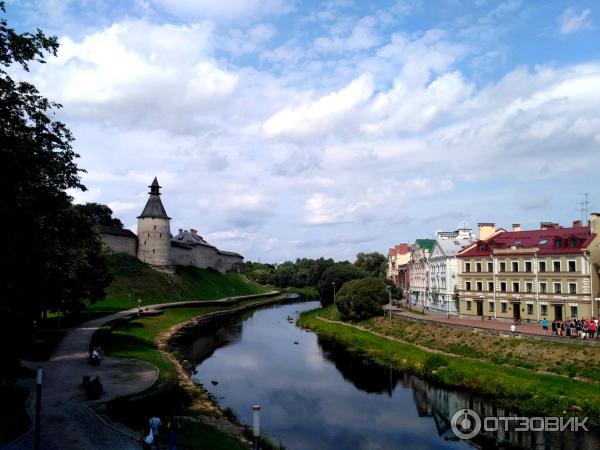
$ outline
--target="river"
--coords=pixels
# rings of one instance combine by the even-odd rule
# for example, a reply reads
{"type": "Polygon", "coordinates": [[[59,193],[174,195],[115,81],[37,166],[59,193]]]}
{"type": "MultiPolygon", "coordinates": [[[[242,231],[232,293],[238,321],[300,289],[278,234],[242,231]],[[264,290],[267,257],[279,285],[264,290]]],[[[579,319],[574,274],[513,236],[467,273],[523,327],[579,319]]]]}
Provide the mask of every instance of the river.
{"type": "Polygon", "coordinates": [[[600,448],[599,433],[498,432],[481,433],[472,441],[459,440],[451,431],[450,420],[454,412],[462,408],[469,408],[483,415],[504,416],[509,414],[492,403],[467,393],[433,386],[417,377],[397,372],[360,359],[333,342],[325,340],[287,320],[288,315],[296,319],[300,312],[318,307],[318,301],[271,306],[206,325],[185,348],[184,357],[195,364],[193,379],[214,395],[221,407],[234,409],[243,424],[252,424],[251,405],[261,405],[261,427],[275,443],[281,443],[289,450],[457,449],[478,447],[495,448],[522,448],[591,450],[600,448]]]}

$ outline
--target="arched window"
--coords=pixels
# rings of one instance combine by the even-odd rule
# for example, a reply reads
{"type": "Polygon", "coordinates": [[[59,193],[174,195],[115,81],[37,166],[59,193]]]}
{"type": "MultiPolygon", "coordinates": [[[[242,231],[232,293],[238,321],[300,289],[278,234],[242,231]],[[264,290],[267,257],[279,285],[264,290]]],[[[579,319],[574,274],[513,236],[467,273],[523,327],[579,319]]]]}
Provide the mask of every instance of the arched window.
{"type": "Polygon", "coordinates": [[[156,225],[154,225],[154,230],[156,230],[156,225]]]}
{"type": "Polygon", "coordinates": [[[562,240],[558,238],[555,241],[555,248],[562,248],[562,240]]]}
{"type": "Polygon", "coordinates": [[[571,247],[577,247],[577,245],[578,243],[576,238],[572,238],[571,241],[571,247]]]}

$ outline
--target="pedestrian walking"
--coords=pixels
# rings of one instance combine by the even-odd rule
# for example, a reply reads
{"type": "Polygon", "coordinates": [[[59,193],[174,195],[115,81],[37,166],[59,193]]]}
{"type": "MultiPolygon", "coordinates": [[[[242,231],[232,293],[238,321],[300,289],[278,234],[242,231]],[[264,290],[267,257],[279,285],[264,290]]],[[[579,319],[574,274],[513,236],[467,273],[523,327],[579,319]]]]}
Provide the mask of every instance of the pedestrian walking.
{"type": "Polygon", "coordinates": [[[152,443],[153,447],[159,450],[161,449],[159,435],[159,429],[161,425],[161,421],[158,417],[154,416],[150,418],[149,423],[150,427],[153,437],[153,441],[152,443]]]}
{"type": "Polygon", "coordinates": [[[548,322],[546,318],[543,318],[541,322],[542,327],[543,331],[543,334],[546,335],[548,330],[548,322]]]}

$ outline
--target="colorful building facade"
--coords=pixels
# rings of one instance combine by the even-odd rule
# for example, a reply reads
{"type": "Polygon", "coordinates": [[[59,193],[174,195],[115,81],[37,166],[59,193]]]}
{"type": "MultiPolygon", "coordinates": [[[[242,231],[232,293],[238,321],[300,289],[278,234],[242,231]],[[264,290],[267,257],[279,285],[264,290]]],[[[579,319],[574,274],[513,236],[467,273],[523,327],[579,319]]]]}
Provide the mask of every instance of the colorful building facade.
{"type": "Polygon", "coordinates": [[[538,230],[521,231],[519,224],[513,224],[513,231],[497,230],[490,224],[486,224],[488,233],[458,254],[459,266],[458,292],[459,298],[459,314],[465,316],[478,316],[485,319],[524,320],[531,321],[597,317],[600,292],[598,269],[600,265],[600,214],[593,213],[588,226],[584,226],[578,220],[570,227],[564,228],[555,223],[543,222],[538,230]]]}

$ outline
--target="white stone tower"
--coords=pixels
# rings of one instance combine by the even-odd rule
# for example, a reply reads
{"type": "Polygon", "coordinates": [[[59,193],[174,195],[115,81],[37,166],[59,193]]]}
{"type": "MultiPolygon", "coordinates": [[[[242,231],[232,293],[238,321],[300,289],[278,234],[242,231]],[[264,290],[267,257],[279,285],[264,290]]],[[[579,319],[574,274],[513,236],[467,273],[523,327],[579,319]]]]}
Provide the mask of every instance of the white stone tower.
{"type": "Polygon", "coordinates": [[[170,252],[171,246],[170,219],[167,215],[160,198],[160,187],[156,177],[150,186],[149,198],[142,212],[138,218],[138,226],[137,230],[138,242],[138,258],[143,261],[157,268],[164,270],[170,270],[170,252]]]}

